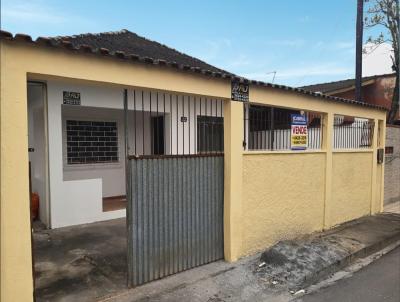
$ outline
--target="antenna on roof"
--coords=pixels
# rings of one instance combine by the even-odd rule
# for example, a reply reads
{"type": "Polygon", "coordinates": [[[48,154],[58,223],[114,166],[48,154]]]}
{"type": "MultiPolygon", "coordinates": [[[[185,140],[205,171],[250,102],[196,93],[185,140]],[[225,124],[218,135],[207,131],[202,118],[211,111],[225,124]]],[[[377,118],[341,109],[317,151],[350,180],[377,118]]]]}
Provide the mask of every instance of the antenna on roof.
{"type": "Polygon", "coordinates": [[[274,71],[266,73],[266,75],[271,74],[273,74],[273,78],[271,83],[273,84],[276,76],[277,71],[274,71]]]}

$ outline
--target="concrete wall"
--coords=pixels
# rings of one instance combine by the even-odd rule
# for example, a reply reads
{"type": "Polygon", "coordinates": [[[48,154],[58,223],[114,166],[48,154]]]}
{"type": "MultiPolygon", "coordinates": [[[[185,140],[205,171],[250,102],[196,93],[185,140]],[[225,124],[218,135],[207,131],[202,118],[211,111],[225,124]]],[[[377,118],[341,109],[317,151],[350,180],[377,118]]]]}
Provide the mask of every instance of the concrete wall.
{"type": "Polygon", "coordinates": [[[295,98],[289,93],[253,87],[250,91],[250,99],[255,103],[304,110],[311,110],[323,113],[323,139],[321,150],[291,151],[244,151],[233,131],[238,132],[243,131],[242,125],[234,125],[243,115],[243,108],[232,102],[226,110],[230,115],[230,119],[225,119],[225,142],[228,147],[225,151],[226,157],[226,187],[226,207],[229,211],[226,228],[232,235],[231,241],[225,240],[230,245],[225,247],[226,251],[225,255],[226,259],[233,261],[244,255],[263,250],[280,240],[315,231],[328,229],[342,222],[382,211],[383,195],[383,165],[376,164],[377,148],[384,148],[384,142],[377,139],[384,136],[385,115],[383,111],[376,116],[369,110],[347,106],[339,106],[330,102],[315,102],[311,99],[299,95],[295,98]],[[374,135],[370,150],[348,149],[335,150],[333,146],[334,126],[334,115],[344,115],[374,120],[374,135]],[[292,192],[299,183],[298,194],[292,192]],[[242,163],[241,167],[237,167],[237,163],[242,163]],[[241,153],[241,159],[236,158],[241,153]]]}
{"type": "Polygon", "coordinates": [[[325,154],[321,153],[285,154],[252,154],[248,153],[243,155],[243,247],[242,254],[248,254],[260,250],[280,240],[289,239],[301,234],[314,232],[323,228],[324,200],[325,154]]]}
{"type": "Polygon", "coordinates": [[[122,107],[122,89],[114,89],[70,83],[63,81],[53,80],[47,82],[48,97],[49,151],[50,199],[51,222],[50,226],[54,228],[116,218],[125,217],[125,210],[102,212],[102,197],[114,194],[121,195],[125,192],[124,161],[122,111],[118,112],[111,110],[106,111],[102,110],[92,111],[88,108],[95,104],[104,108],[122,107]],[[119,147],[121,159],[119,163],[92,165],[67,166],[64,159],[65,143],[63,127],[64,122],[67,117],[104,118],[117,120],[119,129],[119,147]],[[81,91],[81,103],[83,107],[77,109],[68,107],[63,108],[63,91],[81,91]]]}
{"type": "Polygon", "coordinates": [[[371,208],[371,200],[372,152],[366,152],[362,153],[356,152],[344,153],[333,153],[332,194],[332,204],[330,216],[332,225],[334,225],[370,214],[371,208]]]}
{"type": "Polygon", "coordinates": [[[75,106],[63,106],[62,111],[62,119],[63,129],[62,133],[63,153],[63,180],[65,181],[85,179],[95,179],[97,178],[102,180],[102,197],[118,196],[125,195],[125,172],[124,157],[125,153],[124,144],[124,118],[122,110],[75,106]],[[77,164],[68,165],[65,152],[66,148],[66,130],[64,129],[67,119],[73,119],[87,121],[112,121],[117,122],[118,140],[118,145],[119,161],[115,163],[77,164]]]}
{"type": "MultiPolygon", "coordinates": [[[[229,101],[231,85],[229,80],[208,77],[198,74],[185,72],[166,67],[160,67],[80,53],[39,46],[24,42],[9,42],[1,39],[0,55],[1,61],[0,117],[1,151],[0,157],[1,205],[0,217],[1,235],[1,278],[0,283],[1,301],[33,301],[31,240],[29,211],[28,168],[27,86],[27,80],[52,81],[56,79],[68,79],[77,83],[91,83],[99,86],[107,84],[120,89],[136,87],[196,95],[205,95],[225,99],[224,114],[225,170],[224,199],[224,230],[225,260],[234,261],[246,251],[262,247],[243,246],[242,236],[243,232],[242,197],[251,193],[243,191],[243,108],[243,104],[229,101]]],[[[252,85],[250,89],[250,100],[257,103],[292,108],[299,110],[312,110],[326,114],[324,124],[325,180],[324,190],[325,202],[325,214],[333,207],[332,175],[333,165],[331,144],[334,114],[350,115],[374,119],[376,125],[378,121],[385,122],[385,112],[380,110],[330,101],[326,99],[273,88],[252,85]]],[[[61,106],[56,102],[48,108],[57,114],[49,114],[49,124],[53,121],[52,135],[59,135],[60,143],[53,146],[57,152],[55,157],[50,159],[50,164],[58,167],[55,174],[50,176],[51,181],[63,183],[62,158],[58,154],[62,154],[62,139],[61,106]]],[[[57,194],[68,202],[74,201],[75,193],[81,191],[81,186],[94,188],[90,192],[101,192],[101,184],[96,178],[84,184],[77,184],[75,180],[65,181],[66,185],[57,194]]],[[[373,163],[371,167],[371,203],[380,205],[383,199],[376,197],[380,171],[376,165],[376,155],[377,143],[375,139],[372,149],[373,163]]],[[[324,228],[330,228],[330,223],[325,216],[324,228]]],[[[56,99],[60,98],[58,91],[53,89],[56,99]]],[[[281,217],[281,221],[292,217],[281,217]]]]}
{"type": "Polygon", "coordinates": [[[393,154],[385,154],[385,168],[384,179],[385,183],[384,192],[384,203],[386,204],[400,200],[400,127],[387,125],[386,132],[386,147],[393,147],[393,154]]]}
{"type": "Polygon", "coordinates": [[[296,154],[290,151],[285,152],[251,151],[243,153],[242,218],[242,240],[241,255],[247,255],[264,249],[281,240],[289,239],[297,236],[327,229],[335,225],[367,215],[373,212],[372,195],[373,188],[372,177],[373,169],[372,150],[364,151],[355,151],[334,152],[332,157],[331,192],[331,203],[327,207],[326,198],[327,180],[326,176],[327,156],[326,151],[307,151],[303,153],[296,154]]]}

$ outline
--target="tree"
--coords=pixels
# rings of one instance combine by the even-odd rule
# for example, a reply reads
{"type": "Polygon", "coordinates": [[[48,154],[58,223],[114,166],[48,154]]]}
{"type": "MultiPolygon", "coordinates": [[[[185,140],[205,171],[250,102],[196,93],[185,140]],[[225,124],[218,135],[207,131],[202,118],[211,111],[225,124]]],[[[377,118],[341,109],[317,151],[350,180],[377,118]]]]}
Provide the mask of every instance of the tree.
{"type": "Polygon", "coordinates": [[[383,43],[391,43],[393,51],[391,58],[393,63],[392,68],[396,76],[395,83],[395,87],[393,92],[392,103],[390,110],[388,113],[387,120],[388,124],[393,122],[399,109],[399,65],[400,61],[399,56],[399,0],[365,0],[368,4],[367,15],[365,18],[364,23],[366,28],[380,28],[381,32],[375,37],[371,36],[368,38],[368,42],[373,43],[376,47],[383,43]]]}

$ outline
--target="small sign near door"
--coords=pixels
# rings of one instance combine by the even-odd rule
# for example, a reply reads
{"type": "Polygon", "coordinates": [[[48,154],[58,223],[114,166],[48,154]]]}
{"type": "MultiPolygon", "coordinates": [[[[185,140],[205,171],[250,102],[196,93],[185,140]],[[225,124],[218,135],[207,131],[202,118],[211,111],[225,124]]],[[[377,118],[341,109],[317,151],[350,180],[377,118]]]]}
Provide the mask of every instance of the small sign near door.
{"type": "Polygon", "coordinates": [[[294,150],[305,150],[307,147],[308,139],[307,118],[305,115],[297,114],[291,114],[291,149],[294,150]]]}
{"type": "Polygon", "coordinates": [[[77,92],[63,91],[63,104],[66,105],[81,105],[81,97],[79,92],[77,92]]]}
{"type": "Polygon", "coordinates": [[[241,83],[237,81],[233,81],[231,84],[231,99],[235,101],[248,102],[249,100],[249,85],[244,83],[241,83]]]}

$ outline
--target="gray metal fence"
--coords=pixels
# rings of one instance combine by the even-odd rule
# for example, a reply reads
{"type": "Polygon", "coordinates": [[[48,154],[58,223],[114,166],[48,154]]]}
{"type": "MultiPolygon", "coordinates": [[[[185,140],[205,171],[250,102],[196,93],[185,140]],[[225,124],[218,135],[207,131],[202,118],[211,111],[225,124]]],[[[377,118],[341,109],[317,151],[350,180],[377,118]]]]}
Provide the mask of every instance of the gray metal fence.
{"type": "Polygon", "coordinates": [[[132,216],[130,223],[131,244],[128,248],[129,262],[129,285],[135,286],[223,258],[223,187],[224,159],[222,154],[199,154],[195,155],[146,156],[132,157],[129,161],[129,167],[131,174],[130,187],[132,216]]]}

